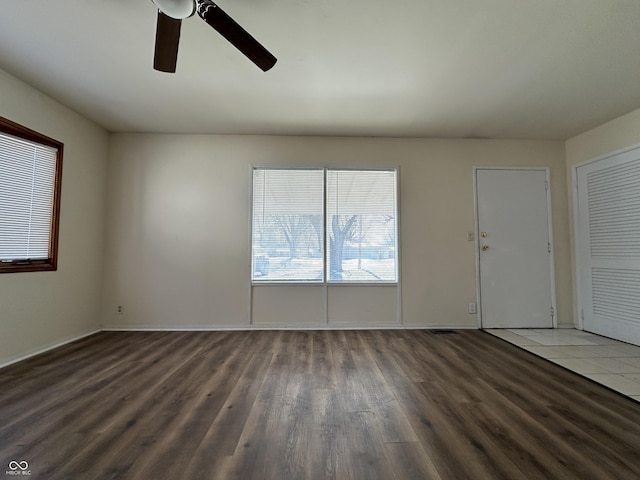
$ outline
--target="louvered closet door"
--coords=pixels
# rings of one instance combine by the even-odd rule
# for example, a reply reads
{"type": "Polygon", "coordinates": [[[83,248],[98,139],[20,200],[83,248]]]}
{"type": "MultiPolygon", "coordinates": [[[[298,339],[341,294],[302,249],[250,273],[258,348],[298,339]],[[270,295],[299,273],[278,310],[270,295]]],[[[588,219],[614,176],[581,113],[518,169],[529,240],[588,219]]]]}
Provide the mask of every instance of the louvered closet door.
{"type": "Polygon", "coordinates": [[[632,343],[640,345],[640,148],[609,157],[577,168],[578,192],[578,231],[577,246],[581,313],[585,330],[632,343]]]}

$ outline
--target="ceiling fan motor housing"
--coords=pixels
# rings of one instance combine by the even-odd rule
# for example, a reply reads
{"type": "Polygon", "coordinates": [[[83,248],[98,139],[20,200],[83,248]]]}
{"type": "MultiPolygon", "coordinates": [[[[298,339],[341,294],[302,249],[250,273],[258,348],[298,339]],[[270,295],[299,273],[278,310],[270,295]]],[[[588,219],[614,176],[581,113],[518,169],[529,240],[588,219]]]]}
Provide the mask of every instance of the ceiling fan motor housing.
{"type": "Polygon", "coordinates": [[[196,0],[152,0],[153,2],[161,12],[170,17],[176,19],[184,19],[194,15],[196,8],[196,0]]]}

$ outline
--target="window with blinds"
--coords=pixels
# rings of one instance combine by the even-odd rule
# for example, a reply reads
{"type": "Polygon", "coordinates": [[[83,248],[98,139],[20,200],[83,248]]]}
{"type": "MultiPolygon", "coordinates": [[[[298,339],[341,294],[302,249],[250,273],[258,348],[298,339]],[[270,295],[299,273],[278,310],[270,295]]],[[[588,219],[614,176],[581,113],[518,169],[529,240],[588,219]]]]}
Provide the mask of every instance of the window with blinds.
{"type": "Polygon", "coordinates": [[[339,283],[397,283],[397,170],[289,169],[255,168],[253,172],[252,243],[252,281],[256,283],[282,282],[339,283]]]}
{"type": "Polygon", "coordinates": [[[0,117],[0,273],[47,270],[55,270],[57,265],[57,236],[60,190],[60,180],[62,157],[62,144],[40,134],[0,117]]]}

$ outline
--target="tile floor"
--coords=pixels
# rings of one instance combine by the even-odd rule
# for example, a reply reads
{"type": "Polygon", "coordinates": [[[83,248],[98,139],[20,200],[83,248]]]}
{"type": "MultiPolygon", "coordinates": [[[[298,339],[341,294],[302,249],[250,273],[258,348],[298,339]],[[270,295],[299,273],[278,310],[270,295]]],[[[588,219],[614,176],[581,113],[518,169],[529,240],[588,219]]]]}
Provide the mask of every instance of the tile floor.
{"type": "Polygon", "coordinates": [[[573,329],[487,329],[486,331],[524,349],[617,391],[635,400],[640,402],[640,347],[586,332],[573,329]]]}

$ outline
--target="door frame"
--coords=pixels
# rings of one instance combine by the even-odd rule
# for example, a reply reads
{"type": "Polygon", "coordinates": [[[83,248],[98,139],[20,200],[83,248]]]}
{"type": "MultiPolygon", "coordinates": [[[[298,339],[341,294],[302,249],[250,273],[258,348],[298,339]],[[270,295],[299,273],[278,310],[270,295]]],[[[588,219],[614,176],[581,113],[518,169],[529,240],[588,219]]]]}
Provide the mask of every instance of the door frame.
{"type": "Polygon", "coordinates": [[[579,231],[580,225],[579,221],[580,217],[579,207],[578,184],[578,168],[640,149],[640,144],[634,144],[581,162],[572,166],[572,205],[571,214],[573,217],[573,256],[574,264],[573,273],[575,284],[575,297],[576,307],[575,318],[577,318],[577,324],[574,319],[574,324],[580,330],[584,330],[584,301],[582,292],[581,269],[580,257],[579,253],[582,248],[579,231]]]}
{"type": "Polygon", "coordinates": [[[551,250],[549,258],[550,264],[550,277],[551,299],[552,306],[554,313],[552,320],[552,329],[558,328],[558,312],[556,298],[555,271],[555,264],[554,260],[555,254],[552,214],[551,193],[550,171],[549,167],[524,167],[502,166],[473,166],[473,173],[474,220],[474,236],[475,240],[474,244],[476,271],[476,307],[477,325],[478,329],[482,329],[482,306],[480,280],[480,235],[478,207],[477,175],[479,170],[514,170],[541,171],[545,172],[546,190],[547,216],[549,238],[549,242],[551,250]]]}

